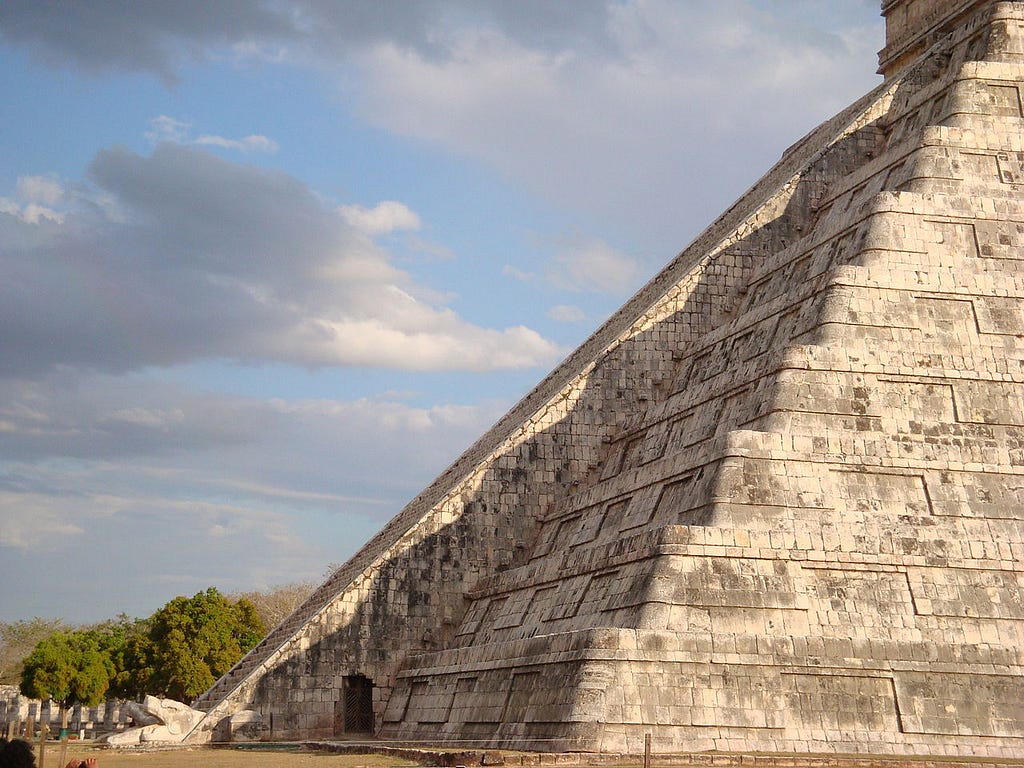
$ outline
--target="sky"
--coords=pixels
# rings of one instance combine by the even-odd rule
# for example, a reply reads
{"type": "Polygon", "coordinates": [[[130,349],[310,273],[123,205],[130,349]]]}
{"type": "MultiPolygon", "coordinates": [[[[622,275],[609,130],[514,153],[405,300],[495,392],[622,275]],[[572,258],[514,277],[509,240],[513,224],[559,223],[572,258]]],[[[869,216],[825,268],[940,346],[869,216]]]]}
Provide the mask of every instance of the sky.
{"type": "Polygon", "coordinates": [[[881,82],[875,71],[884,33],[877,0],[173,0],[162,2],[4,0],[0,11],[0,622],[46,616],[76,623],[150,614],[169,600],[214,586],[227,594],[322,578],[343,562],[812,128],[881,82]]]}

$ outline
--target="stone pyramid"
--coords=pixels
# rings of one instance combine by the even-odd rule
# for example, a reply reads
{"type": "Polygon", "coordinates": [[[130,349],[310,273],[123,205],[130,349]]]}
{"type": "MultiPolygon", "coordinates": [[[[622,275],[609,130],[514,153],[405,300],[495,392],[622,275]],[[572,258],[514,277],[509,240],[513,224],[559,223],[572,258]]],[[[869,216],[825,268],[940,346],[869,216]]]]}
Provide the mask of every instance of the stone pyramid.
{"type": "Polygon", "coordinates": [[[880,57],[884,84],[790,148],[777,165],[340,569],[296,612],[199,700],[210,730],[240,708],[256,709],[266,739],[343,738],[362,733],[401,740],[552,751],[638,752],[650,733],[655,751],[823,752],[1024,757],[1024,3],[986,0],[884,0],[888,39],[880,57]]]}

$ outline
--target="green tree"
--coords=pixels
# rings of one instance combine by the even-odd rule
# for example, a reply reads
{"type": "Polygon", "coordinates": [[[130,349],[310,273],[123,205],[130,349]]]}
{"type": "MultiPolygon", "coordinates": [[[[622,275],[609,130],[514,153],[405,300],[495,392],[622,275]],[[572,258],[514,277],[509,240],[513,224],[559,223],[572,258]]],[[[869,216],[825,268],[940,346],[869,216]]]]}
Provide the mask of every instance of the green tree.
{"type": "MultiPolygon", "coordinates": [[[[125,615],[87,628],[69,630],[58,621],[50,622],[41,619],[0,625],[0,662],[19,668],[22,693],[33,698],[52,699],[62,707],[62,721],[66,726],[67,708],[76,703],[93,705],[105,695],[134,700],[145,694],[161,695],[187,701],[207,689],[263,637],[265,630],[256,605],[249,599],[228,599],[213,587],[190,598],[177,597],[147,619],[134,620],[125,615]]],[[[305,591],[299,584],[277,590],[284,593],[305,591]]]]}
{"type": "Polygon", "coordinates": [[[150,680],[153,676],[152,659],[152,643],[149,637],[149,620],[133,620],[122,613],[116,620],[105,622],[95,628],[100,637],[99,641],[102,652],[107,656],[111,670],[110,685],[108,693],[111,697],[123,699],[138,699],[147,692],[150,680]]]}
{"type": "Polygon", "coordinates": [[[109,659],[100,648],[99,633],[93,630],[58,631],[38,643],[25,660],[20,683],[21,693],[30,698],[55,700],[60,707],[61,727],[67,728],[68,708],[77,703],[89,706],[101,703],[107,690],[112,670],[109,659]]]}
{"type": "Polygon", "coordinates": [[[152,673],[149,679],[147,692],[184,701],[188,701],[206,690],[260,640],[265,631],[254,606],[247,600],[230,601],[217,590],[212,587],[189,598],[177,597],[149,618],[148,637],[151,645],[149,649],[152,673]]]}

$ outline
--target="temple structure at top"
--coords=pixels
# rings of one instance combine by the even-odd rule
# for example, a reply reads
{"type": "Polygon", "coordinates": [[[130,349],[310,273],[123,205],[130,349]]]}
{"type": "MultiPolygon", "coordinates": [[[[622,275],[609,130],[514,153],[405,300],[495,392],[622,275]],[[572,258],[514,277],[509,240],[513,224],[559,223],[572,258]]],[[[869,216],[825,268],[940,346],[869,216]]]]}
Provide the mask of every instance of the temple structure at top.
{"type": "Polygon", "coordinates": [[[200,740],[236,709],[256,710],[266,739],[343,738],[356,733],[423,742],[555,751],[639,752],[648,733],[657,752],[730,751],[1024,757],[1024,3],[985,0],[885,0],[887,34],[879,65],[885,82],[792,146],[772,169],[386,526],[196,704],[209,714],[192,738],[200,740]]]}

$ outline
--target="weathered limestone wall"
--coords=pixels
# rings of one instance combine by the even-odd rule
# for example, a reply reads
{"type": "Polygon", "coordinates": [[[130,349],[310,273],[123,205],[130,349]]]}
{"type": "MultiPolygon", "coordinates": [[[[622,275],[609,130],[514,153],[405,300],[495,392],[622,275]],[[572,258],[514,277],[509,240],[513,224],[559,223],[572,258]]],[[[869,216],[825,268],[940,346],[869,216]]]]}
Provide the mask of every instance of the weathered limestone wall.
{"type": "MultiPolygon", "coordinates": [[[[786,215],[794,194],[807,194],[796,173],[822,151],[818,141],[806,141],[777,168],[621,310],[328,581],[297,612],[195,704],[212,708],[211,724],[219,715],[241,708],[260,708],[276,739],[299,735],[329,736],[344,732],[334,707],[343,699],[344,676],[360,673],[374,680],[378,721],[389,697],[392,677],[408,653],[445,645],[453,637],[468,603],[466,595],[484,575],[515,566],[526,558],[540,521],[571,488],[585,484],[598,467],[600,450],[629,414],[661,395],[674,378],[681,349],[705,335],[735,307],[757,254],[770,253],[793,238],[797,224],[786,215]]],[[[836,120],[845,127],[860,115],[860,104],[836,120]]]]}
{"type": "Polygon", "coordinates": [[[790,243],[777,240],[754,264],[734,316],[684,348],[670,396],[633,415],[605,452],[599,481],[573,494],[546,517],[530,564],[482,583],[458,635],[464,648],[423,656],[403,671],[382,732],[408,738],[477,739],[479,744],[637,752],[650,731],[659,750],[728,749],[1024,756],[1022,641],[1024,637],[1024,475],[1018,467],[1024,395],[1020,269],[1024,231],[1017,161],[1022,136],[1020,36],[1022,4],[1003,3],[967,24],[889,88],[865,114],[873,118],[800,174],[811,194],[792,196],[790,243]]]}
{"type": "MultiPolygon", "coordinates": [[[[539,520],[568,489],[584,481],[598,464],[598,451],[611,430],[673,378],[679,349],[707,332],[734,305],[753,258],[741,252],[709,252],[706,247],[692,249],[657,278],[407,508],[308,600],[304,606],[196,703],[200,706],[218,706],[214,714],[254,706],[273,718],[275,738],[298,734],[325,736],[343,731],[333,707],[342,698],[343,676],[360,673],[374,680],[378,718],[387,700],[391,676],[409,651],[427,650],[450,639],[467,606],[466,594],[484,575],[516,565],[526,557],[539,520]]],[[[745,209],[754,211],[753,219],[734,213],[743,231],[752,231],[784,210],[789,195],[767,186],[772,196],[765,205],[764,190],[753,190],[745,209]]]]}
{"type": "Polygon", "coordinates": [[[659,751],[700,749],[1024,756],[1024,272],[1024,2],[885,2],[892,62],[883,86],[794,145],[781,162],[329,580],[310,600],[199,701],[217,718],[239,708],[258,709],[270,738],[339,736],[353,729],[344,709],[351,675],[372,678],[374,727],[387,737],[547,750],[639,751],[648,732],[659,751]]]}

